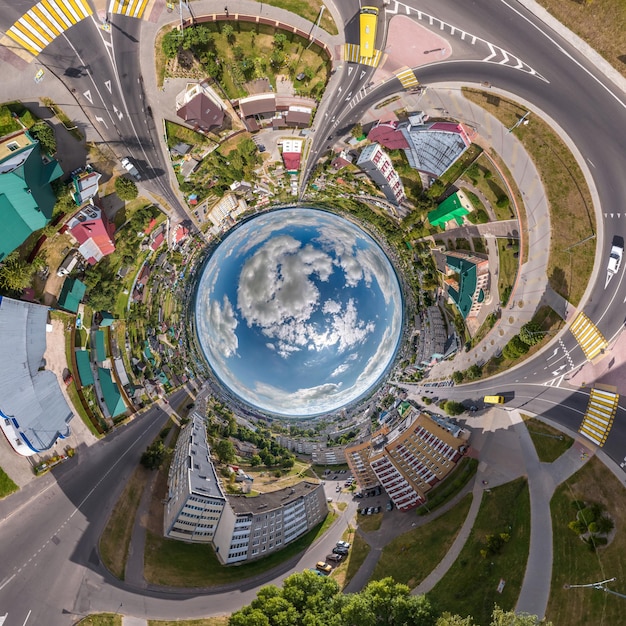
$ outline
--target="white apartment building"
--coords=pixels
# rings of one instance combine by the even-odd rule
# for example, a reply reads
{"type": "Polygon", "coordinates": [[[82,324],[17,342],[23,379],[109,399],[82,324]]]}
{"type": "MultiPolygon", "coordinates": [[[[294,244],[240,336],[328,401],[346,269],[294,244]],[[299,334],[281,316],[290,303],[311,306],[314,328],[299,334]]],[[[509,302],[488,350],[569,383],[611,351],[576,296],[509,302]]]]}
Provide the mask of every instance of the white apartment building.
{"type": "Polygon", "coordinates": [[[403,185],[398,174],[395,170],[389,157],[378,143],[373,143],[364,148],[360,155],[356,165],[369,176],[372,180],[383,192],[387,200],[393,204],[398,205],[402,203],[406,198],[403,185]]]}
{"type": "Polygon", "coordinates": [[[182,430],[177,443],[168,478],[168,499],[165,506],[164,531],[166,536],[191,542],[211,543],[222,564],[231,564],[259,558],[279,550],[317,525],[326,517],[329,510],[322,484],[304,481],[291,487],[253,497],[224,494],[210,458],[206,437],[205,421],[199,413],[193,412],[190,423],[182,430]]]}

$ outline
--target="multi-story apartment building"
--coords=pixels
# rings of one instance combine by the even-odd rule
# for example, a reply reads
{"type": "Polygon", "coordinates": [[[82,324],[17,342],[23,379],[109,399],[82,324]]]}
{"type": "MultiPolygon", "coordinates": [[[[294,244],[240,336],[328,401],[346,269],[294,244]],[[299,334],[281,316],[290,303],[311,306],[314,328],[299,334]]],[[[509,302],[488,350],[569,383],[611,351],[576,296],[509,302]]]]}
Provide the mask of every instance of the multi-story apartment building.
{"type": "Polygon", "coordinates": [[[371,436],[370,441],[346,448],[346,458],[360,488],[369,488],[381,484],[399,510],[408,510],[424,502],[426,493],[452,470],[462,455],[462,450],[470,434],[445,419],[421,413],[412,406],[392,431],[385,425],[371,436]]]}
{"type": "Polygon", "coordinates": [[[209,455],[204,419],[199,413],[194,412],[189,423],[180,433],[170,467],[168,479],[168,495],[164,516],[164,534],[172,538],[205,543],[212,542],[219,521],[227,502],[209,455]]]}
{"type": "Polygon", "coordinates": [[[210,458],[204,419],[195,411],[190,422],[182,431],[177,443],[169,474],[169,496],[165,507],[164,530],[166,536],[187,541],[212,544],[220,561],[225,565],[260,558],[278,550],[305,533],[323,520],[329,512],[322,484],[304,481],[292,487],[251,497],[224,494],[210,458]]]}
{"type": "Polygon", "coordinates": [[[373,143],[362,150],[356,165],[369,176],[373,181],[383,192],[387,200],[393,204],[398,205],[402,203],[406,198],[403,185],[398,174],[394,168],[390,158],[384,151],[379,144],[373,143]]]}

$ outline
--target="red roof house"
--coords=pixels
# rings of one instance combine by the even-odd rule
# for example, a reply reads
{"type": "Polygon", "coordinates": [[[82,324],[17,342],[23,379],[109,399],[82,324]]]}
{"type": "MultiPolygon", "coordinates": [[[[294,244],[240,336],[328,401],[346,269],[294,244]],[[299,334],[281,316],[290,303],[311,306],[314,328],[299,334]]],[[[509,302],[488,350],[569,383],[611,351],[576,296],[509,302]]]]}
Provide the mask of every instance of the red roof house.
{"type": "Polygon", "coordinates": [[[154,251],[158,249],[163,242],[164,240],[164,235],[161,231],[155,238],[150,247],[154,251]]]}
{"type": "Polygon", "coordinates": [[[368,140],[374,143],[378,143],[389,149],[404,149],[410,147],[406,139],[398,128],[398,123],[394,121],[388,122],[380,122],[368,133],[368,140]]]}
{"type": "Polygon", "coordinates": [[[80,244],[78,250],[91,266],[106,256],[115,251],[114,236],[115,226],[109,222],[104,212],[98,206],[91,203],[74,215],[68,223],[68,228],[71,236],[80,244]]]}

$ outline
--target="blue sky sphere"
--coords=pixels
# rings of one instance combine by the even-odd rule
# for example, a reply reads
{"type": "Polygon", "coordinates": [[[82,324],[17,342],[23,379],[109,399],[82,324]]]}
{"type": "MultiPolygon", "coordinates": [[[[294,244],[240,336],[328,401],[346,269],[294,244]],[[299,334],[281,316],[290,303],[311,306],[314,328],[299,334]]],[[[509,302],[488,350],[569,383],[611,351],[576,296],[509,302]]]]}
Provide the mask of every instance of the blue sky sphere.
{"type": "Polygon", "coordinates": [[[402,327],[402,296],[398,280],[390,261],[377,243],[355,224],[332,213],[310,208],[287,208],[258,215],[230,232],[209,259],[199,280],[195,305],[196,326],[200,345],[210,366],[223,385],[250,406],[285,417],[304,418],[334,411],[363,397],[388,371],[398,348],[402,327]]]}

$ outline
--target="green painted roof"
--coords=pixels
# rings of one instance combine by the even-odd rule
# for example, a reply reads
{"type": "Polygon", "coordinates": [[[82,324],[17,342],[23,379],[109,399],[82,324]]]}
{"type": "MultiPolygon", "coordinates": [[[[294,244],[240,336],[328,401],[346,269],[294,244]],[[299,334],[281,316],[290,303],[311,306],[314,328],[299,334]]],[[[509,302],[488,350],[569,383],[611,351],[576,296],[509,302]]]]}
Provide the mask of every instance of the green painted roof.
{"type": "Polygon", "coordinates": [[[452,298],[463,317],[465,319],[469,313],[472,305],[473,298],[477,285],[477,278],[476,265],[466,259],[446,255],[446,264],[458,274],[459,291],[448,285],[448,293],[452,298]]]}
{"type": "Polygon", "coordinates": [[[79,305],[86,292],[86,285],[77,279],[67,278],[64,283],[59,296],[58,301],[59,307],[71,312],[76,313],[78,310],[79,305]]]}
{"type": "Polygon", "coordinates": [[[104,361],[107,357],[105,345],[105,338],[104,331],[98,330],[94,332],[95,336],[96,356],[98,362],[104,361]]]}
{"type": "Polygon", "coordinates": [[[81,386],[94,385],[94,380],[93,373],[91,369],[89,355],[89,351],[85,350],[77,350],[75,354],[81,386]]]}
{"type": "Polygon", "coordinates": [[[2,163],[16,161],[21,152],[25,157],[21,164],[10,171],[0,174],[0,215],[2,215],[3,228],[0,232],[0,260],[12,252],[33,232],[46,226],[51,217],[56,198],[49,183],[60,177],[63,173],[57,161],[53,160],[46,164],[42,161],[39,144],[25,146],[21,151],[11,153],[2,163]]]}
{"type": "Polygon", "coordinates": [[[111,373],[108,369],[102,368],[98,368],[98,375],[104,401],[111,417],[115,417],[125,412],[126,411],[126,407],[116,383],[112,380],[111,373]]]}
{"type": "Polygon", "coordinates": [[[439,226],[443,227],[445,223],[454,219],[458,225],[462,225],[463,221],[462,216],[469,214],[469,211],[463,207],[457,194],[455,193],[442,202],[437,209],[428,213],[428,220],[432,226],[439,226]]]}
{"type": "Polygon", "coordinates": [[[100,314],[102,319],[99,325],[100,328],[104,327],[109,326],[114,322],[114,318],[112,314],[106,311],[101,311],[100,314]]]}

